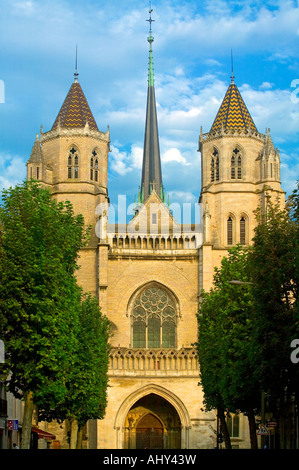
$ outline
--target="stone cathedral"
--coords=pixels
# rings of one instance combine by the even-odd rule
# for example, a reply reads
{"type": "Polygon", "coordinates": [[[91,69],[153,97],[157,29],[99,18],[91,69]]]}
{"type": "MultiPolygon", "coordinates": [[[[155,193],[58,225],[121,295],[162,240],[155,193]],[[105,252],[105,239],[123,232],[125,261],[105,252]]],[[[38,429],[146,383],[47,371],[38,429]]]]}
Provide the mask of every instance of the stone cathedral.
{"type": "MultiPolygon", "coordinates": [[[[269,197],[284,204],[285,196],[280,184],[280,166],[279,151],[274,147],[268,128],[264,135],[258,131],[235,83],[233,76],[211,128],[205,134],[199,129],[199,141],[194,143],[194,152],[201,152],[201,188],[197,191],[202,212],[202,224],[186,226],[175,219],[167,203],[162,178],[154,81],[152,45],[153,37],[150,29],[149,46],[148,94],[146,106],[143,164],[138,199],[132,219],[126,224],[108,224],[109,204],[107,181],[110,138],[109,129],[100,132],[79,82],[77,73],[51,129],[37,135],[27,166],[27,177],[36,179],[49,189],[57,201],[69,200],[73,205],[75,212],[83,214],[86,224],[94,227],[89,245],[80,251],[78,279],[84,290],[97,296],[103,313],[110,319],[113,329],[109,369],[108,404],[104,420],[92,420],[86,426],[83,444],[86,448],[115,449],[206,449],[215,447],[216,413],[203,411],[203,393],[199,384],[199,370],[196,353],[198,307],[201,289],[209,290],[213,281],[214,267],[218,266],[230,247],[238,243],[247,246],[251,241],[255,224],[254,212],[258,206],[266,207],[269,197]]],[[[237,448],[250,447],[247,418],[237,415],[229,418],[233,446],[237,448]]],[[[67,437],[68,427],[50,423],[46,428],[55,434],[61,448],[68,448],[67,437]]]]}

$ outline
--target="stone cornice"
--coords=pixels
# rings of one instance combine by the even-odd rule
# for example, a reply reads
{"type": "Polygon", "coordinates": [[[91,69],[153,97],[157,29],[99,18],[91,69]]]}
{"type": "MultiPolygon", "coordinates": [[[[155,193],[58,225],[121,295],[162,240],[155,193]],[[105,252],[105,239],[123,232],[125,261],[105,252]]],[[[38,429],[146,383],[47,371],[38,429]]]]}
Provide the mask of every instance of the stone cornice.
{"type": "Polygon", "coordinates": [[[199,138],[199,152],[203,143],[223,138],[233,138],[231,137],[238,138],[252,138],[264,143],[265,139],[265,135],[254,131],[250,128],[242,130],[222,129],[214,132],[202,133],[201,131],[199,138]]]}
{"type": "Polygon", "coordinates": [[[88,125],[83,128],[62,128],[59,126],[53,130],[43,133],[42,128],[41,130],[40,139],[41,143],[58,138],[63,137],[76,137],[74,136],[93,138],[102,141],[106,142],[108,145],[110,142],[110,134],[109,127],[107,128],[107,132],[103,132],[90,129],[88,125]]]}

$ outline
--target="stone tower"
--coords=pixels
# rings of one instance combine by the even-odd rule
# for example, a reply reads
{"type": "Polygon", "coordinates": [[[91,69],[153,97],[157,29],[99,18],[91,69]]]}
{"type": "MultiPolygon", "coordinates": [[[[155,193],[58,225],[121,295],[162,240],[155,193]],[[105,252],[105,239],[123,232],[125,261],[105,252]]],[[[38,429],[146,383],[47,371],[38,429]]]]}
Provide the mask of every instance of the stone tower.
{"type": "Polygon", "coordinates": [[[110,142],[109,129],[105,132],[101,132],[98,128],[78,79],[78,74],[76,69],[74,80],[50,131],[45,132],[41,129],[40,137],[37,135],[30,157],[27,163],[27,179],[35,178],[48,188],[57,202],[68,200],[72,203],[75,213],[83,215],[86,226],[92,226],[90,244],[81,252],[80,259],[79,281],[86,290],[96,294],[98,289],[96,268],[97,264],[97,246],[98,240],[94,229],[99,217],[96,213],[96,209],[100,203],[108,203],[107,181],[108,155],[110,142]]]}
{"type": "MultiPolygon", "coordinates": [[[[279,152],[274,146],[268,128],[264,136],[258,131],[238,89],[232,76],[231,81],[211,128],[209,132],[205,134],[201,133],[199,139],[199,150],[201,154],[201,191],[199,200],[202,204],[203,216],[203,229],[204,242],[201,252],[201,268],[205,260],[210,259],[210,266],[218,265],[225,251],[237,243],[247,246],[251,242],[256,224],[255,211],[259,206],[265,211],[269,198],[284,205],[284,193],[281,188],[280,181],[280,163],[279,152]]],[[[210,287],[212,272],[201,270],[201,287],[205,289],[210,287]]]]}

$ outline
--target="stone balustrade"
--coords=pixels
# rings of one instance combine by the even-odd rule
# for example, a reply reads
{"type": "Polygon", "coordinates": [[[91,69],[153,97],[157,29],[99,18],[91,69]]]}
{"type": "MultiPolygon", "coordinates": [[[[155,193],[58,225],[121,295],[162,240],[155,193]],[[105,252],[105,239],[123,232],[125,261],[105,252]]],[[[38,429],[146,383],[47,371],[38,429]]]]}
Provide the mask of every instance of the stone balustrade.
{"type": "Polygon", "coordinates": [[[185,347],[178,349],[171,348],[169,349],[138,349],[117,347],[119,348],[112,348],[110,352],[109,363],[109,376],[136,376],[140,375],[145,376],[199,376],[199,368],[197,358],[197,351],[195,347],[185,347]]]}

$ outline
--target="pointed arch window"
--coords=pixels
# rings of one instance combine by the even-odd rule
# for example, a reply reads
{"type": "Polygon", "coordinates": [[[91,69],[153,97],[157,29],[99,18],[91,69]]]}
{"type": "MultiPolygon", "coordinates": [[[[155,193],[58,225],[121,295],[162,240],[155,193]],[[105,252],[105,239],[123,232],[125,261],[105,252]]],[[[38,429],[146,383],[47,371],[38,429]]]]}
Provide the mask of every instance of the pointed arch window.
{"type": "Polygon", "coordinates": [[[136,298],[133,305],[132,316],[132,322],[133,348],[172,348],[176,347],[177,308],[173,298],[166,289],[158,286],[149,286],[142,291],[136,298]]]}
{"type": "Polygon", "coordinates": [[[219,181],[219,155],[218,151],[214,146],[214,148],[211,159],[211,181],[219,181]]]}
{"type": "Polygon", "coordinates": [[[79,158],[78,151],[73,147],[72,147],[69,152],[67,163],[68,167],[67,165],[68,171],[67,169],[68,175],[68,179],[74,179],[72,178],[78,179],[79,175],[79,158]]]}
{"type": "Polygon", "coordinates": [[[240,219],[240,244],[245,245],[246,243],[246,221],[245,217],[242,216],[240,219]]]}
{"type": "Polygon", "coordinates": [[[227,245],[232,245],[233,243],[233,220],[231,216],[227,218],[227,245]]]}
{"type": "Polygon", "coordinates": [[[211,182],[214,182],[215,176],[215,162],[213,156],[211,159],[211,182]]]}
{"type": "Polygon", "coordinates": [[[237,148],[236,147],[233,151],[233,155],[231,157],[231,179],[242,179],[242,158],[240,150],[237,148]]]}
{"type": "Polygon", "coordinates": [[[95,149],[92,153],[92,156],[90,160],[90,179],[96,181],[97,183],[98,179],[98,162],[97,153],[95,149]]]}

